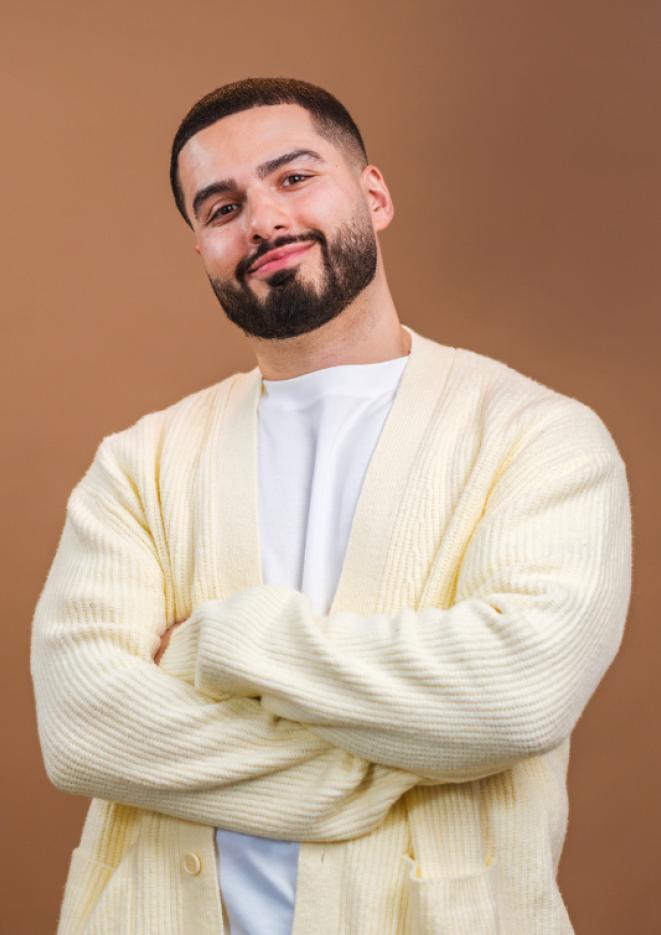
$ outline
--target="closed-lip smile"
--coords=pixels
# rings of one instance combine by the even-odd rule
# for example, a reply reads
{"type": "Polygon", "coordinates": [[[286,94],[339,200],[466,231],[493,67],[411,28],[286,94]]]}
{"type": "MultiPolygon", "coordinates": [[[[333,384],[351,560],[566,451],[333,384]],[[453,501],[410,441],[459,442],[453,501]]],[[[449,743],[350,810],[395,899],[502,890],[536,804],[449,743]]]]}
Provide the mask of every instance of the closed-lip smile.
{"type": "Polygon", "coordinates": [[[300,242],[288,245],[285,247],[270,251],[264,255],[251,266],[247,271],[252,274],[264,266],[294,254],[303,253],[313,245],[314,241],[307,241],[305,242],[300,242]]]}

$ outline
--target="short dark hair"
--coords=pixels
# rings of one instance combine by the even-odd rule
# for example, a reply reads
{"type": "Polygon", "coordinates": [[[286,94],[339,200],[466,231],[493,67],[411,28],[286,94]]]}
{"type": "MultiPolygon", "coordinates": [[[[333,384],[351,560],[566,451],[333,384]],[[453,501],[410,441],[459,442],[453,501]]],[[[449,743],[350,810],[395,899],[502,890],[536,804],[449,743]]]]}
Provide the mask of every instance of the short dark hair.
{"type": "Polygon", "coordinates": [[[178,156],[185,143],[196,133],[219,120],[234,113],[259,106],[289,103],[302,105],[310,114],[314,128],[320,135],[343,150],[349,161],[361,166],[366,165],[368,161],[366,149],[360,132],[348,111],[340,101],[329,92],[317,86],[299,79],[277,77],[273,78],[246,78],[219,87],[205,95],[195,103],[182,120],[173,140],[170,163],[170,183],[177,208],[188,225],[192,226],[186,213],[184,197],[178,174],[178,156]]]}

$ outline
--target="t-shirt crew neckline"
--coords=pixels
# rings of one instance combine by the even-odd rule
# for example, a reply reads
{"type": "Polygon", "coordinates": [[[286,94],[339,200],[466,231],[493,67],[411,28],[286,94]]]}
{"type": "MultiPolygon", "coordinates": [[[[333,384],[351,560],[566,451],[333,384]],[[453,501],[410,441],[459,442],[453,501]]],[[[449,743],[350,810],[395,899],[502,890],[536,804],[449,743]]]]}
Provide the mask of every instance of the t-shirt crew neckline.
{"type": "Polygon", "coordinates": [[[274,402],[289,406],[308,404],[315,399],[328,394],[357,396],[371,398],[392,390],[393,384],[401,375],[410,355],[406,355],[381,362],[361,364],[344,364],[323,368],[283,380],[269,380],[262,378],[262,384],[265,397],[274,402]]]}

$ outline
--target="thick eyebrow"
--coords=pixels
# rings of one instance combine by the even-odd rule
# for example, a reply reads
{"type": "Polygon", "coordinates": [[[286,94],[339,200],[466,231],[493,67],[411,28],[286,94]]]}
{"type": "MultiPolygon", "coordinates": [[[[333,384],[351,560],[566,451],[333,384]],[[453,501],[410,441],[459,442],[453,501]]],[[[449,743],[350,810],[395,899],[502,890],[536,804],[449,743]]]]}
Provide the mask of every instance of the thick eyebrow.
{"type": "MultiPolygon", "coordinates": [[[[322,156],[315,151],[307,149],[298,149],[278,156],[259,165],[256,171],[257,175],[261,180],[282,166],[299,158],[308,158],[322,163],[326,162],[322,156]]],[[[199,210],[206,199],[212,196],[236,191],[238,187],[236,181],[232,177],[211,183],[198,191],[193,200],[193,213],[199,221],[199,210]]]]}

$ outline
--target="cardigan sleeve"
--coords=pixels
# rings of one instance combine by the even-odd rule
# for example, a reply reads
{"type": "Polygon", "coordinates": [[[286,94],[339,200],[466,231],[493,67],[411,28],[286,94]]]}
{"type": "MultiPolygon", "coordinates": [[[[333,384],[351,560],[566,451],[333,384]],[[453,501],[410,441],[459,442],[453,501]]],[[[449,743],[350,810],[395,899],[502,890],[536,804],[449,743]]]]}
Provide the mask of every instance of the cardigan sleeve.
{"type": "Polygon", "coordinates": [[[429,782],[469,781],[508,768],[518,761],[551,750],[569,736],[588,701],[615,656],[621,642],[631,588],[631,512],[625,464],[604,424],[589,407],[576,403],[580,417],[534,427],[509,455],[493,482],[480,518],[468,537],[458,573],[454,603],[449,607],[404,607],[393,613],[364,616],[344,609],[322,617],[314,614],[306,596],[285,586],[261,585],[197,608],[200,638],[195,684],[206,691],[234,691],[237,695],[259,696],[266,711],[309,725],[321,738],[373,762],[413,771],[429,782]]]}
{"type": "MultiPolygon", "coordinates": [[[[211,698],[167,670],[168,648],[159,667],[152,659],[166,625],[163,571],[141,509],[139,493],[113,456],[108,436],[99,447],[93,463],[69,497],[63,531],[33,617],[31,663],[40,741],[47,774],[59,790],[150,809],[193,821],[238,831],[295,840],[339,840],[367,832],[383,819],[391,805],[419,779],[406,771],[379,766],[334,746],[304,726],[272,715],[256,700],[243,697],[211,698]]],[[[172,653],[170,667],[175,670],[183,655],[172,653]]]]}

